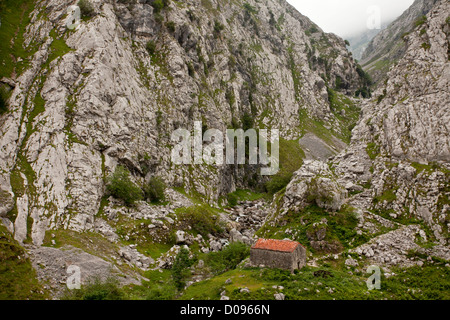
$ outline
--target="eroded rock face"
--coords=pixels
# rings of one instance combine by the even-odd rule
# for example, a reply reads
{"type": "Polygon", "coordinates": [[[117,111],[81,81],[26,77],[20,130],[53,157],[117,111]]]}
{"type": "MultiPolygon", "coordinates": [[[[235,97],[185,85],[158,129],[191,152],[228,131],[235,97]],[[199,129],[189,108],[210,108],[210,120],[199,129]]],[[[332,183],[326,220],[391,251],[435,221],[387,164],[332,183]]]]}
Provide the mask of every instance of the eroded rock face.
{"type": "Polygon", "coordinates": [[[17,200],[17,214],[10,217],[15,223],[16,240],[23,241],[27,234],[27,217],[32,217],[31,235],[35,244],[41,244],[47,228],[91,229],[95,227],[94,215],[99,211],[101,199],[105,193],[104,177],[110,174],[118,164],[125,165],[132,173],[133,181],[142,184],[150,177],[158,175],[171,185],[194,189],[212,202],[239,186],[245,186],[244,177],[250,173],[245,168],[222,166],[213,168],[176,166],[170,161],[171,147],[170,133],[177,128],[192,129],[194,120],[201,120],[206,127],[225,130],[233,120],[239,124],[244,114],[251,114],[255,124],[281,129],[283,139],[298,139],[301,135],[299,110],[332,126],[339,127],[339,121],[330,110],[326,85],[321,75],[334,84],[339,77],[345,93],[353,94],[362,83],[356,71],[356,65],[341,38],[324,33],[309,20],[285,2],[269,1],[263,4],[249,0],[247,8],[237,4],[226,6],[214,0],[209,8],[194,0],[187,1],[183,7],[171,1],[169,10],[163,11],[161,22],[150,5],[143,1],[127,4],[117,1],[92,1],[97,15],[81,23],[76,30],[68,32],[65,26],[66,5],[57,0],[46,0],[37,4],[24,37],[26,45],[37,45],[38,49],[25,72],[16,79],[10,102],[11,112],[2,116],[0,122],[0,189],[5,200],[0,204],[0,216],[11,211],[14,193],[17,200]],[[11,188],[11,175],[23,178],[11,188]],[[166,27],[168,21],[173,22],[174,29],[166,27]],[[153,49],[145,50],[148,43],[153,44],[153,49]]]}

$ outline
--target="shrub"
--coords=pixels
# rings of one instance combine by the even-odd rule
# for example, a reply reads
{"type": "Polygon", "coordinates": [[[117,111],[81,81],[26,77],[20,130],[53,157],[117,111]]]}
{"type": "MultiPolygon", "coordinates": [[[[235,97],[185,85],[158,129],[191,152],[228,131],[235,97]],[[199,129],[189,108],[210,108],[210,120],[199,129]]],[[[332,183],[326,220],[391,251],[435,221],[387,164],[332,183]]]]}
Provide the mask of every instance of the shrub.
{"type": "Polygon", "coordinates": [[[154,54],[156,51],[156,45],[155,41],[151,40],[146,43],[146,49],[150,55],[154,55],[154,54]]]}
{"type": "Polygon", "coordinates": [[[224,30],[224,25],[219,22],[220,21],[215,20],[214,25],[214,31],[217,35],[218,34],[223,30],[224,30]]]}
{"type": "Polygon", "coordinates": [[[174,290],[173,285],[163,285],[165,286],[152,287],[145,298],[147,300],[173,300],[176,293],[175,288],[174,290]]]}
{"type": "Polygon", "coordinates": [[[180,220],[186,223],[196,232],[200,234],[205,238],[209,233],[213,234],[217,234],[223,232],[223,229],[219,221],[219,218],[216,213],[212,212],[212,209],[205,205],[201,206],[197,206],[193,207],[183,208],[184,212],[181,213],[180,220]]]}
{"type": "Polygon", "coordinates": [[[142,190],[136,185],[132,182],[130,178],[130,174],[128,170],[122,166],[117,166],[113,174],[108,178],[107,185],[107,191],[114,197],[120,199],[124,201],[126,205],[132,205],[135,201],[142,200],[142,190]]]}
{"type": "Polygon", "coordinates": [[[64,300],[125,300],[125,295],[119,285],[119,281],[117,279],[110,277],[103,281],[98,277],[89,280],[87,284],[82,286],[79,290],[71,290],[65,293],[62,298],[64,300]]]}
{"type": "Polygon", "coordinates": [[[312,34],[319,32],[319,29],[315,26],[311,26],[308,30],[309,33],[312,34]]]}
{"type": "Polygon", "coordinates": [[[209,253],[206,257],[205,261],[207,265],[212,269],[210,270],[216,274],[225,272],[229,270],[235,269],[238,264],[243,260],[247,258],[250,252],[250,248],[246,245],[240,242],[236,242],[230,244],[221,251],[209,253]]]}
{"type": "Polygon", "coordinates": [[[5,87],[0,87],[0,115],[8,110],[7,103],[7,94],[5,89],[3,88],[5,87]]]}
{"type": "Polygon", "coordinates": [[[175,22],[171,21],[170,21],[166,23],[166,26],[169,31],[173,33],[175,32],[176,28],[175,22]]]}
{"type": "Polygon", "coordinates": [[[422,16],[415,21],[415,25],[417,26],[421,26],[422,25],[427,21],[427,17],[424,15],[422,16]]]}
{"type": "Polygon", "coordinates": [[[427,43],[422,43],[421,47],[425,50],[429,50],[431,47],[431,45],[427,43]]]}
{"type": "Polygon", "coordinates": [[[286,187],[289,183],[291,179],[291,176],[285,175],[275,175],[270,181],[266,183],[265,187],[268,193],[273,195],[274,194],[286,187]]]}
{"type": "Polygon", "coordinates": [[[253,126],[253,120],[252,116],[248,113],[244,113],[241,120],[242,120],[242,127],[244,131],[248,131],[247,130],[252,128],[253,126]]]}
{"type": "Polygon", "coordinates": [[[165,197],[164,192],[166,187],[164,181],[157,177],[152,177],[149,182],[144,188],[144,198],[152,202],[157,202],[164,201],[165,197]]]}
{"type": "Polygon", "coordinates": [[[94,8],[90,1],[88,0],[80,0],[77,5],[80,9],[81,15],[83,17],[91,17],[95,16],[96,13],[94,8]]]}
{"type": "Polygon", "coordinates": [[[163,9],[169,6],[170,0],[155,0],[151,5],[154,9],[154,13],[157,14],[163,9]]]}
{"type": "Polygon", "coordinates": [[[248,3],[246,1],[243,6],[245,10],[248,14],[256,14],[258,13],[257,9],[248,3]]]}
{"type": "Polygon", "coordinates": [[[193,64],[190,62],[188,62],[187,65],[188,69],[188,73],[190,77],[194,77],[195,75],[195,70],[193,64]]]}
{"type": "Polygon", "coordinates": [[[237,196],[233,193],[229,193],[227,196],[228,204],[230,207],[233,207],[237,205],[238,200],[237,196]]]}
{"type": "Polygon", "coordinates": [[[373,142],[371,142],[367,144],[366,150],[368,155],[371,160],[375,160],[378,155],[380,154],[380,150],[379,146],[375,143],[373,142]]]}
{"type": "Polygon", "coordinates": [[[366,72],[365,72],[361,66],[362,65],[357,64],[356,70],[359,76],[361,77],[363,81],[365,86],[371,86],[373,83],[373,81],[370,75],[366,72]]]}
{"type": "Polygon", "coordinates": [[[172,278],[174,282],[175,286],[178,290],[182,290],[185,286],[186,280],[189,277],[190,273],[189,267],[193,264],[193,259],[189,259],[189,253],[187,249],[182,247],[176,257],[172,267],[172,278]]]}

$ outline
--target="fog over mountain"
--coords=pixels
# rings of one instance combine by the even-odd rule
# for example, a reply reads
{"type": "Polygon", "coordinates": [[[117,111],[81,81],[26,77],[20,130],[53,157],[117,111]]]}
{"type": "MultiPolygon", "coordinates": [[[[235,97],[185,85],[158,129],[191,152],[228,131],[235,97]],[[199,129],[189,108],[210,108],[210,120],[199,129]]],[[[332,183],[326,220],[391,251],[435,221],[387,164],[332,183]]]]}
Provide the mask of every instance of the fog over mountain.
{"type": "Polygon", "coordinates": [[[314,22],[318,24],[325,32],[332,32],[342,37],[349,37],[357,35],[367,31],[367,23],[374,11],[371,10],[373,6],[379,7],[381,16],[381,24],[389,23],[402,14],[413,2],[413,0],[399,0],[395,1],[385,0],[342,0],[338,1],[330,0],[288,0],[288,2],[295,7],[298,11],[307,16],[314,22]]]}

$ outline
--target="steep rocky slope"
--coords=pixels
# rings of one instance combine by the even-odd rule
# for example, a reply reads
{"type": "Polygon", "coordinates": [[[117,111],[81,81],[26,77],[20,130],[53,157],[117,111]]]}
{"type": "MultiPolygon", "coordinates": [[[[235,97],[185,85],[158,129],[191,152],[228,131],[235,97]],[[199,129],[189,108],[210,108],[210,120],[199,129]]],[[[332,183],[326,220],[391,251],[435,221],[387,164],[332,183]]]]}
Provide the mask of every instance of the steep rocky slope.
{"type": "Polygon", "coordinates": [[[373,38],[367,46],[361,57],[361,64],[366,71],[370,74],[376,84],[384,81],[391,66],[401,59],[406,50],[406,45],[404,41],[404,36],[416,27],[417,24],[423,23],[422,19],[439,0],[416,0],[403,14],[373,38]]]}
{"type": "Polygon", "coordinates": [[[352,95],[363,83],[356,71],[355,63],[346,49],[343,40],[331,34],[326,34],[285,2],[231,1],[165,1],[161,8],[150,1],[92,1],[94,11],[91,17],[85,16],[77,30],[66,29],[66,10],[70,3],[48,0],[22,3],[35,5],[29,22],[22,37],[28,54],[28,65],[21,74],[11,74],[14,87],[9,96],[9,111],[1,115],[0,165],[1,169],[2,215],[8,214],[16,238],[22,241],[31,236],[35,244],[42,243],[46,229],[60,227],[83,230],[92,226],[105,192],[105,179],[117,164],[126,165],[137,183],[143,184],[145,179],[155,175],[161,176],[170,185],[192,189],[213,200],[234,190],[235,185],[245,185],[252,172],[249,168],[174,166],[170,160],[170,132],[179,127],[191,129],[195,120],[202,121],[204,128],[224,129],[232,126],[241,127],[245,118],[250,126],[281,129],[284,140],[295,140],[315,128],[326,136],[344,139],[348,134],[348,126],[341,114],[335,115],[330,107],[327,86],[333,88],[338,81],[341,92],[352,95]]]}
{"type": "MultiPolygon", "coordinates": [[[[381,88],[379,97],[363,105],[361,119],[353,131],[352,141],[347,149],[332,159],[328,165],[318,162],[307,162],[295,175],[278,205],[278,209],[268,220],[271,225],[276,225],[280,218],[291,212],[301,211],[305,206],[315,203],[322,208],[335,211],[348,206],[355,208],[359,222],[357,229],[359,235],[383,233],[382,229],[395,230],[372,240],[379,245],[375,253],[365,254],[377,263],[384,262],[409,263],[405,253],[414,248],[419,248],[414,242],[431,240],[437,244],[431,251],[448,260],[450,255],[448,243],[450,227],[449,218],[450,155],[449,151],[450,111],[448,104],[450,98],[449,87],[450,77],[449,48],[450,32],[449,15],[450,5],[448,1],[440,1],[430,10],[424,24],[414,29],[407,38],[407,48],[405,54],[387,76],[386,85],[381,88]],[[320,192],[310,192],[316,189],[320,192]]],[[[363,245],[358,254],[366,253],[367,245],[363,245]]]]}

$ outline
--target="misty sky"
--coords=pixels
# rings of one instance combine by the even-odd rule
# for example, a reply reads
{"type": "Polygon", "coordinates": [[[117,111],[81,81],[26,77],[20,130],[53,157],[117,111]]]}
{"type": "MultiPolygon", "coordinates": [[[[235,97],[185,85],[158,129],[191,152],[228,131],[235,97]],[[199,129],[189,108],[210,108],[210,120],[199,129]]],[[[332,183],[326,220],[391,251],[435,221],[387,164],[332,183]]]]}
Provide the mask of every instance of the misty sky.
{"type": "Polygon", "coordinates": [[[371,12],[367,13],[368,8],[372,6],[377,6],[380,11],[381,23],[391,21],[402,14],[415,0],[286,0],[292,5],[301,13],[309,18],[326,32],[331,32],[343,37],[350,36],[356,33],[367,30],[367,21],[371,19],[371,12]]]}

